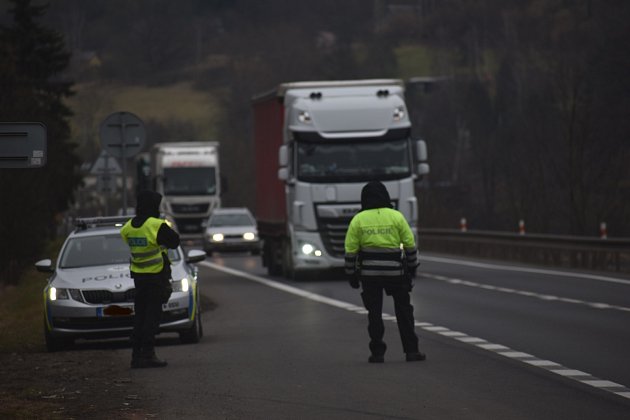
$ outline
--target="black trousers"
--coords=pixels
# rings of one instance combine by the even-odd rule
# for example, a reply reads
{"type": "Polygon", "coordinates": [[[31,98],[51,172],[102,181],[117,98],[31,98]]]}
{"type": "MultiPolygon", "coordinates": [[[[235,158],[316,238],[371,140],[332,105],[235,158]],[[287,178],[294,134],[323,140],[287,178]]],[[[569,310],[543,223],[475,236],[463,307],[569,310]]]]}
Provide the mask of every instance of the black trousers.
{"type": "Polygon", "coordinates": [[[363,290],[361,294],[365,307],[368,312],[368,331],[370,339],[369,347],[372,354],[376,356],[383,356],[387,347],[383,340],[385,328],[382,318],[383,296],[383,291],[394,300],[395,313],[399,332],[405,354],[418,352],[418,338],[415,332],[415,325],[413,313],[413,307],[410,302],[410,297],[408,285],[404,284],[393,284],[378,280],[368,280],[362,279],[362,284],[363,290]]]}
{"type": "Polygon", "coordinates": [[[162,305],[164,294],[164,283],[162,279],[158,278],[146,278],[134,279],[135,287],[135,311],[134,328],[132,337],[133,353],[133,357],[151,357],[154,353],[155,336],[159,331],[160,320],[162,313],[162,305]]]}

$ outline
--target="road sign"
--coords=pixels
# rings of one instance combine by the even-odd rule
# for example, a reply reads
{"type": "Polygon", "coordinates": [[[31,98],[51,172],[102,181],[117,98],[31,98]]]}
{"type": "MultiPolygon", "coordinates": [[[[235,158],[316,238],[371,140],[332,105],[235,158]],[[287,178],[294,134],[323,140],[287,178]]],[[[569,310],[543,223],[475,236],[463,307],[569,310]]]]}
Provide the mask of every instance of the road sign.
{"type": "Polygon", "coordinates": [[[47,135],[46,128],[42,123],[36,122],[27,123],[3,122],[0,125],[0,168],[37,168],[42,167],[46,164],[47,150],[47,135]]]}
{"type": "Polygon", "coordinates": [[[143,122],[134,114],[127,112],[116,112],[109,115],[102,123],[100,127],[100,136],[102,148],[108,152],[111,156],[118,158],[127,158],[132,157],[141,151],[145,141],[146,134],[143,122]]]}
{"type": "Polygon", "coordinates": [[[90,170],[90,174],[95,175],[100,175],[104,174],[111,175],[121,175],[122,173],[121,168],[116,159],[108,154],[107,151],[103,150],[92,166],[90,170]]]}
{"type": "Polygon", "coordinates": [[[116,189],[116,177],[113,175],[108,175],[102,174],[98,176],[97,181],[96,187],[97,191],[104,193],[113,193],[116,189]]]}

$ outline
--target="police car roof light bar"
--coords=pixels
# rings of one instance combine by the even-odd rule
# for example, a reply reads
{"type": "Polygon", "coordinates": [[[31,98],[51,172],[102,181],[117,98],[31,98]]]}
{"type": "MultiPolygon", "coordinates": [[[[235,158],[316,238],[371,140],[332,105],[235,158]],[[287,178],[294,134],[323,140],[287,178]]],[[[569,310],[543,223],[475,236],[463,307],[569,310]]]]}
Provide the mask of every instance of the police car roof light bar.
{"type": "Polygon", "coordinates": [[[75,224],[78,230],[85,230],[89,228],[101,227],[112,226],[120,225],[121,226],[129,220],[132,216],[110,216],[106,217],[80,218],[76,219],[75,224]]]}

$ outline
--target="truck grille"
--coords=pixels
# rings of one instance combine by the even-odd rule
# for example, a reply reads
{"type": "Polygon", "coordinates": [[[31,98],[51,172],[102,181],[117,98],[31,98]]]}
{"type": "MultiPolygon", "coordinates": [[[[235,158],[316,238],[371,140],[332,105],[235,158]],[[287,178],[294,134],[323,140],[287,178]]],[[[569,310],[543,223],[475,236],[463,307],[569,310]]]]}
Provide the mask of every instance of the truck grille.
{"type": "Polygon", "coordinates": [[[82,291],[84,299],[88,303],[96,304],[109,303],[134,302],[135,294],[135,288],[125,291],[117,292],[113,292],[106,290],[84,290],[82,291]]]}
{"type": "Polygon", "coordinates": [[[175,213],[187,214],[200,213],[206,213],[209,207],[209,203],[200,203],[198,204],[171,204],[172,211],[175,213]]]}
{"type": "Polygon", "coordinates": [[[323,218],[319,217],[317,221],[324,246],[328,254],[334,257],[343,258],[345,253],[345,249],[344,245],[346,233],[352,217],[342,218],[323,218]]]}
{"type": "Polygon", "coordinates": [[[204,218],[175,218],[175,220],[179,233],[186,234],[201,234],[203,230],[201,224],[204,218]]]}

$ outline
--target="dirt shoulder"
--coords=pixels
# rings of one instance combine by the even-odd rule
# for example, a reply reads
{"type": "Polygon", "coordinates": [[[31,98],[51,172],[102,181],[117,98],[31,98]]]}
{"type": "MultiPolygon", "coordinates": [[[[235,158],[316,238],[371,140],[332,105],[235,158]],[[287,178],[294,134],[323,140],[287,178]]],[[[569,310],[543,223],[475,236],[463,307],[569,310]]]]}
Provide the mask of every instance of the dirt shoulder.
{"type": "Polygon", "coordinates": [[[158,415],[150,409],[151,401],[143,391],[142,386],[131,379],[129,364],[129,351],[113,349],[87,349],[53,353],[44,352],[0,354],[0,418],[82,419],[86,418],[97,419],[135,419],[154,418],[158,415]]]}
{"type": "MultiPolygon", "coordinates": [[[[43,283],[39,278],[24,280],[19,287],[0,287],[0,419],[140,419],[159,418],[158,413],[153,409],[155,400],[144,389],[143,384],[133,380],[130,367],[131,348],[128,339],[97,341],[78,340],[71,350],[49,353],[45,351],[42,324],[43,313],[40,300],[43,283]]],[[[212,311],[216,305],[202,295],[202,311],[212,311]]],[[[163,339],[159,335],[158,342],[163,339]]]]}

